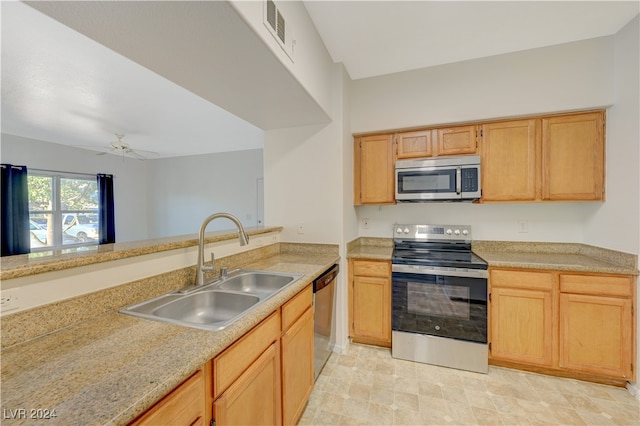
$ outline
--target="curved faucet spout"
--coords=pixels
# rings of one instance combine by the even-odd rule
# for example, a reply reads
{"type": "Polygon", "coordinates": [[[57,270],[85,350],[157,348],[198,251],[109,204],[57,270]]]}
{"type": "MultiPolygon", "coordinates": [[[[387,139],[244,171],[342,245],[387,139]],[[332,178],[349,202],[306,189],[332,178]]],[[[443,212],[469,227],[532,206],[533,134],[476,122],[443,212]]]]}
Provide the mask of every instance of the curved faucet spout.
{"type": "Polygon", "coordinates": [[[249,239],[241,223],[238,218],[228,213],[215,213],[206,218],[203,222],[200,228],[199,235],[198,254],[196,275],[196,285],[203,285],[204,283],[205,272],[211,272],[215,270],[214,255],[212,252],[211,256],[212,266],[205,266],[204,253],[204,236],[207,225],[212,221],[218,218],[226,218],[234,222],[238,229],[238,236],[241,247],[249,243],[249,239]]]}

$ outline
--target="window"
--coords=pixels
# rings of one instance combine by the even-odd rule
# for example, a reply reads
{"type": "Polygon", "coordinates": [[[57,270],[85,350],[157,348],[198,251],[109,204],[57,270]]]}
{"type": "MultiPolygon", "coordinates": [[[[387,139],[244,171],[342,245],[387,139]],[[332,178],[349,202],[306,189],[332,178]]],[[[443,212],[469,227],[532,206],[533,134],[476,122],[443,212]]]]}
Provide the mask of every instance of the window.
{"type": "Polygon", "coordinates": [[[99,200],[97,182],[95,177],[52,172],[36,171],[30,170],[28,176],[29,208],[31,251],[36,251],[40,248],[47,248],[74,245],[86,245],[99,244],[98,207],[99,200]]]}

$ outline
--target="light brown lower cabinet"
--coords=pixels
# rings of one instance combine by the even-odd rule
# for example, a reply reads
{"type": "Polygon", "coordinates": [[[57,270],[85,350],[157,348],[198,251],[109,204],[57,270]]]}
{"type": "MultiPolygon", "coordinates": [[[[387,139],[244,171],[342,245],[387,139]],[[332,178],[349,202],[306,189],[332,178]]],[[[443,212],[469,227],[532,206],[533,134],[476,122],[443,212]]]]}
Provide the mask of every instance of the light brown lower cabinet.
{"type": "Polygon", "coordinates": [[[314,379],[314,316],[312,304],[312,288],[309,286],[286,304],[282,308],[283,333],[281,339],[282,385],[282,409],[284,425],[295,425],[303,413],[307,401],[313,389],[314,379]]]}
{"type": "Polygon", "coordinates": [[[611,377],[618,377],[630,380],[634,379],[633,361],[635,361],[633,339],[634,341],[633,288],[631,277],[615,277],[572,275],[560,275],[560,367],[580,372],[611,377]]]}
{"type": "Polygon", "coordinates": [[[199,425],[205,426],[205,381],[203,369],[199,369],[190,377],[132,423],[130,425],[141,426],[164,425],[182,425],[186,426],[199,425]]]}
{"type": "Polygon", "coordinates": [[[178,425],[182,426],[209,425],[212,419],[217,426],[236,425],[282,425],[297,424],[314,385],[313,353],[314,327],[312,301],[312,285],[305,288],[196,372],[188,379],[134,421],[131,425],[178,425]]]}
{"type": "Polygon", "coordinates": [[[313,359],[314,322],[312,303],[312,286],[308,285],[273,314],[246,334],[213,360],[213,417],[217,426],[236,425],[285,425],[296,424],[301,416],[314,384],[313,359]]]}
{"type": "Polygon", "coordinates": [[[490,268],[489,283],[490,289],[489,330],[490,352],[490,363],[563,376],[620,385],[635,380],[635,316],[633,307],[635,299],[635,277],[619,275],[565,273],[561,271],[539,271],[490,268]]]}
{"type": "Polygon", "coordinates": [[[278,342],[274,342],[259,357],[221,396],[213,402],[213,415],[217,425],[279,425],[281,421],[280,398],[280,387],[279,350],[278,342]]]}
{"type": "Polygon", "coordinates": [[[553,362],[554,322],[556,316],[555,302],[556,294],[553,274],[545,272],[527,272],[503,270],[491,270],[490,275],[491,284],[490,329],[491,353],[493,358],[545,366],[552,366],[553,362]]]}
{"type": "Polygon", "coordinates": [[[349,302],[350,336],[354,342],[378,345],[387,347],[391,346],[391,261],[386,261],[350,259],[349,264],[349,302]]]}

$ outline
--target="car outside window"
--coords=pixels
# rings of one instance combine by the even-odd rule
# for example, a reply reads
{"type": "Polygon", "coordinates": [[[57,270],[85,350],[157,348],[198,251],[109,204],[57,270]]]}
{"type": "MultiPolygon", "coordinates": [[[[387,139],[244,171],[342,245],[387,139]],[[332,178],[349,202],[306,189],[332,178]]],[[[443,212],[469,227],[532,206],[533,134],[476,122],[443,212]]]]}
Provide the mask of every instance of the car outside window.
{"type": "Polygon", "coordinates": [[[92,176],[53,172],[35,171],[30,170],[28,178],[30,229],[31,250],[35,251],[66,246],[81,246],[97,244],[99,240],[98,214],[98,198],[97,179],[92,176]]]}

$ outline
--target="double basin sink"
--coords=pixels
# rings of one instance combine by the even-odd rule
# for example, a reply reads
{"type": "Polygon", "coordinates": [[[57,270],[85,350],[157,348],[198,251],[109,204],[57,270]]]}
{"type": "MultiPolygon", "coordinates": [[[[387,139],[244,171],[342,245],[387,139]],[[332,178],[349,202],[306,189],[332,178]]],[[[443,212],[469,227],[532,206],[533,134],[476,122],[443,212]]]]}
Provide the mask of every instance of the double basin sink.
{"type": "Polygon", "coordinates": [[[143,302],[123,308],[119,312],[139,317],[197,328],[209,330],[221,330],[229,325],[251,309],[274,296],[289,285],[300,279],[304,275],[300,274],[255,270],[237,270],[229,273],[229,275],[198,287],[192,286],[188,288],[156,297],[143,302]]]}

